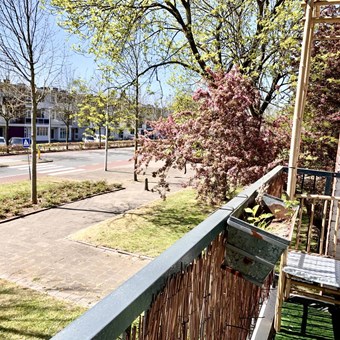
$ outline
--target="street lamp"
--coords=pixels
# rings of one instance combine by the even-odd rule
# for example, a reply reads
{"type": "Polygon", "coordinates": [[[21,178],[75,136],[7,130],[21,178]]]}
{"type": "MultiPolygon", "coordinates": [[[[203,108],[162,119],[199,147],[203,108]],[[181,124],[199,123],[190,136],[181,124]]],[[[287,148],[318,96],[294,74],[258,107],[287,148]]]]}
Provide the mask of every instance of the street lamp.
{"type": "Polygon", "coordinates": [[[108,147],[109,129],[109,101],[110,87],[108,87],[107,90],[106,116],[105,119],[106,123],[105,136],[105,154],[104,167],[104,171],[107,171],[108,153],[108,147]]]}

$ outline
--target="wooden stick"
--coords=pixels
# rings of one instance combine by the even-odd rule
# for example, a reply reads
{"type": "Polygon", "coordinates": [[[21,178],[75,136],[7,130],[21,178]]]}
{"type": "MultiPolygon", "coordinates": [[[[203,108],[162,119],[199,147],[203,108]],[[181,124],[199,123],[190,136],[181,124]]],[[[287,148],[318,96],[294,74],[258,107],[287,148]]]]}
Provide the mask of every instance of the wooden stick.
{"type": "Polygon", "coordinates": [[[313,18],[312,21],[314,23],[322,23],[333,24],[340,23],[340,17],[321,17],[317,18],[313,18]]]}
{"type": "Polygon", "coordinates": [[[322,221],[321,235],[320,240],[319,253],[321,256],[324,252],[324,242],[326,221],[326,217],[328,206],[328,202],[326,199],[324,202],[323,212],[322,221]]]}
{"type": "Polygon", "coordinates": [[[312,233],[314,219],[315,207],[315,199],[313,199],[311,208],[311,212],[310,221],[308,229],[307,244],[307,253],[310,253],[310,249],[312,233]]]}
{"type": "Polygon", "coordinates": [[[295,195],[297,171],[297,164],[300,146],[302,122],[306,96],[308,85],[308,77],[310,69],[311,47],[313,36],[314,25],[312,21],[314,2],[314,0],[310,0],[306,5],[306,18],[304,26],[303,39],[300,63],[295,105],[294,112],[292,134],[289,159],[288,174],[287,191],[289,199],[293,199],[295,195]]]}
{"type": "MultiPolygon", "coordinates": [[[[315,0],[314,2],[314,6],[315,6],[321,7],[320,6],[335,5],[340,4],[340,0],[315,0]]],[[[301,6],[304,7],[306,6],[306,2],[304,0],[302,3],[301,1],[301,6]]]]}
{"type": "Polygon", "coordinates": [[[285,250],[281,256],[280,266],[280,270],[279,272],[280,274],[278,283],[277,294],[277,298],[275,308],[275,316],[274,327],[277,333],[278,332],[279,332],[281,328],[281,317],[283,302],[284,297],[285,293],[285,286],[286,276],[284,272],[283,271],[284,266],[286,265],[287,261],[288,250],[285,250]]]}
{"type": "Polygon", "coordinates": [[[337,202],[337,210],[335,226],[334,230],[333,241],[333,255],[334,259],[336,257],[337,243],[338,232],[339,228],[340,214],[339,202],[337,202]]]}
{"type": "Polygon", "coordinates": [[[301,195],[297,195],[297,198],[317,199],[324,200],[332,200],[332,201],[336,200],[340,200],[340,197],[338,196],[319,195],[317,194],[299,194],[301,195]]]}
{"type": "Polygon", "coordinates": [[[328,302],[334,304],[340,304],[340,300],[333,299],[329,297],[323,296],[316,296],[315,294],[309,293],[305,291],[298,291],[298,295],[307,296],[305,297],[313,298],[320,301],[320,300],[323,301],[328,302]]]}
{"type": "Polygon", "coordinates": [[[295,249],[298,250],[299,243],[300,239],[301,228],[302,222],[303,209],[304,201],[306,199],[302,198],[300,204],[299,219],[298,226],[297,230],[296,239],[295,249]]]}

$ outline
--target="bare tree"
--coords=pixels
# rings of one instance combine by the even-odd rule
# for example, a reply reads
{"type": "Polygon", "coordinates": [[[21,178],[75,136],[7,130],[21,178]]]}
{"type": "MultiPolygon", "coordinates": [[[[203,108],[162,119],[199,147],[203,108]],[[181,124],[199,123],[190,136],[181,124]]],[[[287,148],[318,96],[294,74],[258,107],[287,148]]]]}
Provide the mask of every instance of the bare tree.
{"type": "Polygon", "coordinates": [[[37,109],[38,103],[44,91],[38,91],[37,81],[42,81],[44,89],[48,80],[52,77],[55,65],[54,61],[56,56],[52,43],[53,39],[48,18],[48,13],[43,10],[39,0],[0,0],[0,62],[6,69],[17,77],[16,78],[28,85],[30,89],[31,105],[31,138],[32,170],[31,199],[33,204],[37,204],[37,192],[36,127],[37,109]]]}
{"type": "MultiPolygon", "coordinates": [[[[140,121],[141,105],[140,101],[141,97],[142,87],[146,82],[151,81],[152,75],[142,77],[141,74],[144,69],[148,67],[142,45],[141,44],[141,39],[143,32],[138,25],[136,29],[131,36],[131,40],[127,42],[125,48],[119,61],[113,64],[113,69],[115,78],[110,80],[111,83],[115,82],[116,83],[114,87],[127,89],[128,88],[132,89],[133,97],[130,104],[134,114],[133,120],[134,120],[134,165],[134,176],[133,174],[134,181],[138,181],[137,174],[137,169],[138,133],[138,129],[140,125],[140,121]]],[[[110,66],[108,66],[109,70],[110,66]]]]}
{"type": "Polygon", "coordinates": [[[23,85],[15,85],[10,83],[9,79],[6,79],[2,82],[0,82],[0,116],[4,119],[5,123],[5,136],[7,147],[7,153],[9,152],[8,148],[9,136],[9,122],[13,119],[22,119],[25,115],[26,111],[27,97],[28,93],[27,92],[28,88],[23,85]]]}

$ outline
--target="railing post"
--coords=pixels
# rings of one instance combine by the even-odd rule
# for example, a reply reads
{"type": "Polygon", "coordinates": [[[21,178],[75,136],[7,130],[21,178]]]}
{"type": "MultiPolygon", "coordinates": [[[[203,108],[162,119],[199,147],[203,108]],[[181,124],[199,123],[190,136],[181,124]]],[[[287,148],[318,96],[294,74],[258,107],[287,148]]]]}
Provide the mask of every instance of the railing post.
{"type": "Polygon", "coordinates": [[[327,176],[329,177],[326,177],[325,189],[324,194],[330,196],[332,193],[332,181],[333,177],[331,176],[327,176]]]}
{"type": "Polygon", "coordinates": [[[311,240],[312,234],[313,224],[314,220],[315,206],[315,199],[312,200],[311,214],[310,221],[308,229],[307,244],[307,253],[310,253],[311,240]]]}

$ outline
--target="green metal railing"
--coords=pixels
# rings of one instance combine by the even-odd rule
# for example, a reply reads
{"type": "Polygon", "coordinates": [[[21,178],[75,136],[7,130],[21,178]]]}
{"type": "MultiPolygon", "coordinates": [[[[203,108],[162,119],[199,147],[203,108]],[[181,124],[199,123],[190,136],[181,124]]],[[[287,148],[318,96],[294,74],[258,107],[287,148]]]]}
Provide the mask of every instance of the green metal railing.
{"type": "MultiPolygon", "coordinates": [[[[283,167],[277,167],[238,195],[225,205],[218,209],[201,223],[131,278],[64,329],[52,338],[56,340],[93,339],[115,339],[120,337],[142,313],[146,311],[152,303],[154,296],[158,294],[172,275],[180,272],[203,254],[209,245],[223,232],[228,232],[228,221],[232,213],[246,206],[257,194],[260,189],[274,181],[279,176],[283,176],[287,169],[283,167]]],[[[326,187],[330,184],[328,178],[340,177],[340,174],[315,172],[302,169],[298,173],[306,176],[310,174],[319,178],[326,178],[326,187]]]]}

